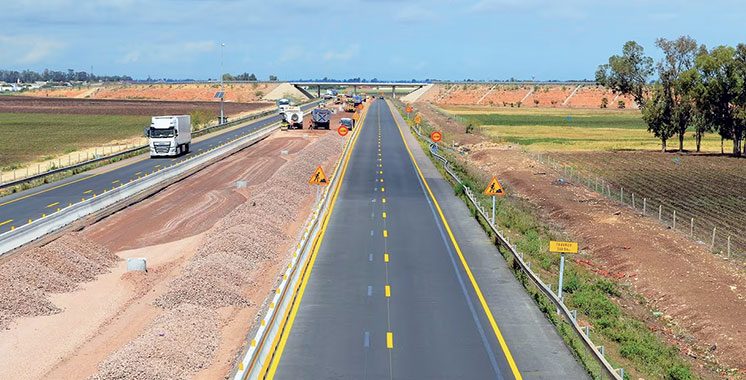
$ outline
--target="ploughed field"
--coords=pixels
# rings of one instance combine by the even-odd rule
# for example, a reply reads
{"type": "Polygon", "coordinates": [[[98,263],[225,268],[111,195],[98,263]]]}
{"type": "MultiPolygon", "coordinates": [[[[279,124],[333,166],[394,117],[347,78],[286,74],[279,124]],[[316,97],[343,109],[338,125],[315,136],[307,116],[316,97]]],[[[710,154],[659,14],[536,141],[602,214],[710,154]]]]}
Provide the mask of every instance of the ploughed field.
{"type": "Polygon", "coordinates": [[[499,142],[519,144],[523,148],[571,169],[572,173],[579,174],[585,185],[605,194],[632,206],[632,193],[635,197],[635,208],[642,212],[644,197],[646,213],[656,219],[661,205],[661,220],[673,228],[673,212],[676,211],[676,229],[703,242],[708,246],[712,244],[713,228],[716,228],[714,250],[726,254],[730,235],[732,255],[743,257],[746,252],[746,237],[741,233],[746,227],[746,196],[742,191],[746,183],[746,167],[743,160],[720,155],[720,137],[713,133],[704,136],[701,154],[693,153],[695,147],[693,134],[690,130],[685,137],[684,147],[687,153],[670,152],[678,148],[678,140],[674,138],[668,142],[669,153],[660,153],[660,141],[651,135],[637,110],[592,110],[524,108],[518,109],[501,109],[463,106],[446,108],[447,112],[453,115],[464,125],[472,124],[481,133],[499,142]]]}
{"type": "MultiPolygon", "coordinates": [[[[627,152],[560,152],[548,154],[551,158],[581,171],[581,177],[602,178],[611,188],[612,199],[623,199],[626,204],[632,205],[632,194],[635,194],[635,208],[642,212],[644,198],[646,198],[646,213],[654,218],[658,217],[659,208],[662,204],[661,218],[668,226],[673,226],[673,211],[676,210],[676,229],[686,234],[693,233],[694,237],[708,245],[712,243],[713,228],[715,228],[715,251],[727,254],[727,237],[731,236],[732,256],[746,257],[746,238],[743,233],[746,228],[746,194],[742,191],[746,186],[746,167],[743,159],[712,154],[696,155],[663,154],[658,152],[627,152]],[[694,221],[693,232],[691,221],[693,217],[694,221]]],[[[591,182],[591,187],[597,187],[596,182],[591,182]]]]}
{"type": "MultiPolygon", "coordinates": [[[[219,113],[219,105],[215,102],[178,102],[156,101],[71,99],[6,96],[0,98],[0,169],[11,169],[25,163],[41,160],[91,147],[101,146],[116,142],[127,143],[143,134],[143,128],[150,124],[150,117],[155,115],[184,114],[198,115],[203,121],[216,120],[219,113]]],[[[239,103],[225,102],[225,112],[229,115],[254,111],[270,106],[270,103],[239,103]]],[[[197,121],[194,116],[193,124],[197,121]]]]}

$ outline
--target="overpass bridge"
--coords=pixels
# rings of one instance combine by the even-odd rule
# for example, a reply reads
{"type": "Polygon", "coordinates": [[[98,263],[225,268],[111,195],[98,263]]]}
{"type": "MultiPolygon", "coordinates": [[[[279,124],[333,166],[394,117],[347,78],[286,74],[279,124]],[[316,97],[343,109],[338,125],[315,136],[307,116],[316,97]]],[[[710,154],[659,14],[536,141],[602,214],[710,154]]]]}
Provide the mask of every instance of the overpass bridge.
{"type": "Polygon", "coordinates": [[[294,82],[288,82],[302,92],[306,93],[309,97],[314,98],[313,94],[309,92],[315,90],[316,94],[316,97],[320,97],[322,88],[328,89],[344,87],[348,88],[351,87],[353,91],[353,94],[357,94],[358,87],[364,87],[368,88],[372,87],[377,89],[384,88],[390,88],[391,90],[392,97],[396,98],[396,88],[411,88],[413,92],[418,89],[431,84],[428,82],[361,82],[323,81],[298,81],[294,82]]]}

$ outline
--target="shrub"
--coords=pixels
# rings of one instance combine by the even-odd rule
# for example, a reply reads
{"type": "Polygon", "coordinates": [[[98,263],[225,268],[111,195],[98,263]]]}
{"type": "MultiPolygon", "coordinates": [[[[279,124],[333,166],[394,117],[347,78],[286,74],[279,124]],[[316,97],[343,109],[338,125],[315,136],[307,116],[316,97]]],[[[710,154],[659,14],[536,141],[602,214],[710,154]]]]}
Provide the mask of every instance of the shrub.
{"type": "Polygon", "coordinates": [[[533,102],[535,106],[538,106],[540,102],[538,99],[534,99],[533,102]]]}
{"type": "Polygon", "coordinates": [[[601,100],[600,108],[604,109],[608,107],[609,99],[605,97],[604,96],[601,100]]]}
{"type": "Polygon", "coordinates": [[[619,100],[617,103],[617,107],[620,109],[624,109],[625,107],[625,102],[623,100],[619,100]]]}

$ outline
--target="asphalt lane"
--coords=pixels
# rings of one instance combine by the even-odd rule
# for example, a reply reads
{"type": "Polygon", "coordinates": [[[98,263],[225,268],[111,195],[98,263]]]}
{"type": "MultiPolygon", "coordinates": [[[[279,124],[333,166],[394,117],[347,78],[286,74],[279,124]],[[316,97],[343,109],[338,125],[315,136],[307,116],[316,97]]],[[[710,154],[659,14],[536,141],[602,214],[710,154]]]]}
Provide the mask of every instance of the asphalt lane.
{"type": "Polygon", "coordinates": [[[469,279],[459,261],[455,250],[411,161],[388,106],[382,101],[375,101],[370,107],[354,151],[322,244],[284,347],[275,355],[278,365],[270,370],[270,376],[279,379],[514,379],[508,360],[508,352],[504,352],[469,279]]]}
{"type": "MultiPolygon", "coordinates": [[[[0,233],[6,232],[14,227],[18,227],[27,223],[53,213],[67,206],[102,193],[149,173],[183,161],[200,152],[222,144],[243,135],[248,134],[278,121],[277,117],[271,117],[266,119],[258,120],[236,129],[213,136],[198,142],[193,142],[189,153],[178,157],[156,158],[139,161],[108,171],[98,172],[98,174],[82,173],[68,178],[62,181],[38,187],[0,198],[0,233]]],[[[303,106],[304,110],[312,108],[314,104],[303,106]]]]}

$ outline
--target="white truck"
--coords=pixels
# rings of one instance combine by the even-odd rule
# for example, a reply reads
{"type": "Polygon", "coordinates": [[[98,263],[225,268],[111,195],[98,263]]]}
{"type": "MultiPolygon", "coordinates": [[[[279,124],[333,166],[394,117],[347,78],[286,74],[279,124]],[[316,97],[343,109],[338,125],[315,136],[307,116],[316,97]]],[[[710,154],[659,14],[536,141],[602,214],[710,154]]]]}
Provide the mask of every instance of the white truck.
{"type": "Polygon", "coordinates": [[[150,153],[150,157],[165,156],[176,156],[189,152],[191,141],[191,117],[188,115],[181,115],[177,116],[153,116],[150,127],[146,129],[146,135],[149,139],[150,153]]]}
{"type": "Polygon", "coordinates": [[[286,125],[288,129],[303,129],[303,118],[304,114],[301,108],[296,106],[297,107],[288,107],[285,111],[283,115],[283,120],[286,125]]]}

